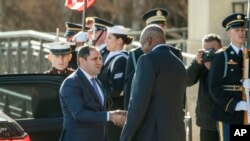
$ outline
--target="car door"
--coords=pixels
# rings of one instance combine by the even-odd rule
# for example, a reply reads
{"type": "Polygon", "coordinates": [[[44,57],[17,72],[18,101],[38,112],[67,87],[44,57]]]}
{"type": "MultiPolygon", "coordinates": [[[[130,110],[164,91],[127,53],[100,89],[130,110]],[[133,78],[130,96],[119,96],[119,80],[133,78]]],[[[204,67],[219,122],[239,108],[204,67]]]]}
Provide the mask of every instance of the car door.
{"type": "Polygon", "coordinates": [[[62,82],[66,77],[63,75],[56,75],[34,74],[19,74],[15,75],[0,75],[0,110],[12,118],[16,120],[29,135],[32,141],[55,141],[59,139],[62,127],[62,116],[59,98],[59,89],[62,82]]]}

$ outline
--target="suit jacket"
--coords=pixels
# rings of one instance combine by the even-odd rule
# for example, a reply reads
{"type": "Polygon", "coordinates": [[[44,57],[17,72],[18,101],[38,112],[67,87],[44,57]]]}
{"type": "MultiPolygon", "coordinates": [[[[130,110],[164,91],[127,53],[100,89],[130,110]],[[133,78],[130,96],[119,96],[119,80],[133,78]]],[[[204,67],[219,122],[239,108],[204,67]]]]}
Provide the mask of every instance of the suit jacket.
{"type": "MultiPolygon", "coordinates": [[[[142,47],[139,47],[135,49],[130,51],[128,59],[126,65],[125,75],[124,90],[124,109],[127,110],[129,102],[131,90],[131,86],[133,77],[135,72],[135,69],[133,61],[132,54],[134,54],[135,58],[135,62],[136,64],[138,60],[141,55],[144,54],[141,48],[142,47]]],[[[183,58],[181,50],[175,48],[171,46],[169,46],[170,49],[172,53],[176,56],[181,60],[183,61],[183,58]]]]}
{"type": "MultiPolygon", "coordinates": [[[[105,141],[106,139],[105,124],[107,120],[107,113],[105,109],[106,104],[102,105],[90,82],[88,80],[82,71],[78,68],[77,70],[64,80],[60,88],[60,99],[63,116],[64,121],[63,122],[63,129],[60,141],[90,141],[90,140],[95,141],[105,141]]],[[[105,98],[104,104],[106,100],[105,98]]]]}
{"type": "Polygon", "coordinates": [[[183,64],[170,50],[168,46],[162,45],[151,52],[147,54],[142,55],[139,59],[136,70],[134,82],[132,86],[131,99],[129,104],[128,111],[127,120],[123,129],[120,139],[120,141],[185,141],[184,113],[183,108],[183,101],[187,85],[187,74],[185,68],[183,64]]]}
{"type": "Polygon", "coordinates": [[[225,91],[223,87],[223,85],[241,85],[242,74],[243,74],[242,70],[242,66],[243,62],[230,45],[225,51],[226,51],[228,59],[227,64],[227,66],[225,66],[225,57],[223,51],[216,53],[213,59],[211,67],[209,71],[208,81],[210,93],[215,103],[211,114],[212,118],[216,120],[217,121],[221,121],[226,122],[230,124],[243,124],[243,111],[235,111],[235,108],[238,102],[242,100],[242,92],[240,91],[225,91]],[[227,74],[225,78],[224,77],[224,71],[226,68],[227,74]]]}

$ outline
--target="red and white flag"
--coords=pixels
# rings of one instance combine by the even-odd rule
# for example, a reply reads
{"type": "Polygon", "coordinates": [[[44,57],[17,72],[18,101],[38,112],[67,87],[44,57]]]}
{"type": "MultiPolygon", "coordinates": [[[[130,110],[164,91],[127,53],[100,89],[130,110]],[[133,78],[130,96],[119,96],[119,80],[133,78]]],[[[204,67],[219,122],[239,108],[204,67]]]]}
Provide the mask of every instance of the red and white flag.
{"type": "MultiPolygon", "coordinates": [[[[66,0],[65,2],[65,6],[70,9],[74,10],[81,11],[84,9],[84,1],[86,0],[66,0]]],[[[96,0],[87,0],[87,8],[89,8],[95,1],[96,0]]]]}

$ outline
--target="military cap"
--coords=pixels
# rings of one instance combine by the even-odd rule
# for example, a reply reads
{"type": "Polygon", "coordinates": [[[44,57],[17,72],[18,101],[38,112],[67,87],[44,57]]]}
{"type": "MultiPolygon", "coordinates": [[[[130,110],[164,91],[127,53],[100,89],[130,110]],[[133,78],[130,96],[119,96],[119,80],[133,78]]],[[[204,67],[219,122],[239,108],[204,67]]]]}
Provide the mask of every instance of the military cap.
{"type": "Polygon", "coordinates": [[[71,47],[69,47],[75,43],[69,42],[62,42],[58,41],[58,42],[47,43],[46,45],[50,46],[48,47],[51,53],[55,55],[66,55],[71,53],[71,47]]]}
{"type": "Polygon", "coordinates": [[[115,25],[103,19],[97,17],[93,17],[94,21],[94,23],[93,24],[95,29],[93,30],[105,30],[108,28],[106,27],[111,27],[115,25]]]}
{"type": "Polygon", "coordinates": [[[161,22],[166,22],[167,20],[168,13],[166,9],[160,8],[155,8],[157,9],[153,9],[149,11],[147,11],[147,12],[143,14],[142,18],[146,23],[147,25],[154,22],[158,22],[163,21],[161,22]]]}
{"type": "Polygon", "coordinates": [[[128,35],[128,33],[129,29],[124,27],[120,25],[118,25],[111,27],[107,27],[107,33],[118,34],[124,35],[128,35]]]}
{"type": "Polygon", "coordinates": [[[225,18],[222,23],[222,26],[227,30],[231,28],[242,27],[244,27],[245,21],[245,15],[241,13],[236,13],[232,14],[225,18]]]}
{"type": "Polygon", "coordinates": [[[79,31],[81,32],[79,32],[75,35],[74,36],[72,40],[74,42],[87,42],[88,38],[87,36],[88,36],[87,32],[79,31]]]}
{"type": "Polygon", "coordinates": [[[65,22],[66,30],[65,35],[64,33],[64,37],[68,37],[73,35],[77,33],[82,30],[82,25],[80,24],[69,22],[65,22]]]}

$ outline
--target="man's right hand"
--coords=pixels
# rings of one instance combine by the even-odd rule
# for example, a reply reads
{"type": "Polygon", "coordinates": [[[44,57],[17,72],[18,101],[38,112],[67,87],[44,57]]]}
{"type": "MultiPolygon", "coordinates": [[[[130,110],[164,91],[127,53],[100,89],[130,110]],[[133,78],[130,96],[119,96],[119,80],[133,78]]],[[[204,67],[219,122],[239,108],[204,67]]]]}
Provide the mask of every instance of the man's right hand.
{"type": "Polygon", "coordinates": [[[204,49],[199,49],[197,52],[196,60],[198,64],[202,64],[203,63],[202,60],[203,62],[202,55],[204,53],[204,49]]]}
{"type": "Polygon", "coordinates": [[[113,122],[114,124],[118,126],[123,127],[124,124],[126,119],[127,111],[121,110],[116,110],[114,111],[109,111],[109,120],[113,122]]]}

